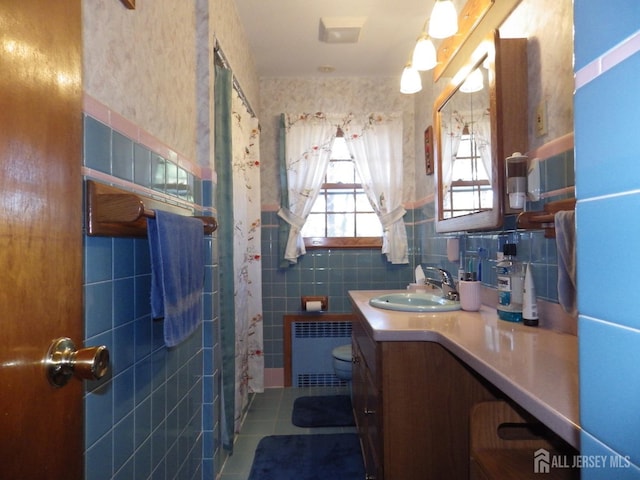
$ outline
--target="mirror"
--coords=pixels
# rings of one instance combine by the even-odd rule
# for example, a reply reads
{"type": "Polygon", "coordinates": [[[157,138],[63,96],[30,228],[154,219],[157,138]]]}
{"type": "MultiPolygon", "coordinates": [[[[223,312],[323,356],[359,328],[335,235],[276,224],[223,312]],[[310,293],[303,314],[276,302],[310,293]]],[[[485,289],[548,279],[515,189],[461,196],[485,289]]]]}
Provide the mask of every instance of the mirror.
{"type": "Polygon", "coordinates": [[[493,229],[501,226],[503,217],[503,159],[516,144],[520,150],[526,151],[527,134],[526,115],[526,39],[506,39],[501,41],[495,31],[474,53],[471,60],[463,67],[436,101],[434,113],[436,203],[436,232],[445,232],[493,229]]]}

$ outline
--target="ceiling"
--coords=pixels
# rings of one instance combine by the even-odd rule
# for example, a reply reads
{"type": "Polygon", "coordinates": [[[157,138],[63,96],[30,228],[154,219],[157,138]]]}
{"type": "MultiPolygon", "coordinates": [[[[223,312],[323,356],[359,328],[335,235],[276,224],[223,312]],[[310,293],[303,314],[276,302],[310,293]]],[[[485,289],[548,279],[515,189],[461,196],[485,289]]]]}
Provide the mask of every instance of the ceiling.
{"type": "Polygon", "coordinates": [[[365,76],[399,76],[405,64],[409,60],[416,41],[431,11],[435,0],[235,0],[239,14],[253,54],[258,76],[263,77],[315,77],[324,75],[338,77],[365,76]],[[320,17],[366,17],[358,43],[327,43],[319,41],[320,17]],[[332,66],[335,70],[329,74],[318,71],[321,66],[332,66]]]}

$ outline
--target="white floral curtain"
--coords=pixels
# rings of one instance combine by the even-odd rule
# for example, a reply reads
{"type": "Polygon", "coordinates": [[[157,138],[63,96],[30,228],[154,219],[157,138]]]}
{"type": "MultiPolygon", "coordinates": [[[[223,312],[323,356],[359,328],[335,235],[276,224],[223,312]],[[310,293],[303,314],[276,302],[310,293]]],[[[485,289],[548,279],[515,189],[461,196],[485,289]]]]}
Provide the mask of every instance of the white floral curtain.
{"type": "Polygon", "coordinates": [[[363,118],[354,117],[343,129],[347,145],[353,158],[366,194],[383,227],[383,241],[382,252],[392,264],[408,264],[408,247],[406,229],[403,218],[406,211],[402,206],[403,184],[403,127],[401,114],[372,114],[363,118]]]}
{"type": "Polygon", "coordinates": [[[451,186],[453,171],[453,167],[460,143],[461,138],[465,123],[464,119],[458,111],[453,111],[449,118],[442,114],[442,122],[441,126],[443,138],[441,167],[442,169],[442,190],[443,198],[447,199],[451,186]]]}
{"type": "Polygon", "coordinates": [[[261,216],[260,195],[259,128],[258,120],[250,115],[235,89],[232,99],[232,156],[234,235],[234,271],[235,281],[234,296],[236,329],[235,360],[235,396],[234,428],[237,433],[240,428],[241,415],[247,406],[249,392],[262,392],[264,388],[263,371],[264,373],[261,279],[261,260],[260,249],[261,239],[260,220],[261,216]]]}
{"type": "Polygon", "coordinates": [[[301,230],[321,187],[330,157],[332,143],[336,132],[336,124],[326,115],[322,113],[308,114],[283,114],[285,134],[285,150],[286,192],[288,196],[277,213],[290,227],[283,258],[292,264],[297,263],[297,258],[307,252],[300,234],[301,230]]]}
{"type": "Polygon", "coordinates": [[[485,109],[481,117],[477,122],[476,129],[476,134],[475,141],[481,157],[483,165],[487,173],[487,175],[490,183],[493,175],[491,144],[491,132],[490,113],[489,109],[485,109]]]}
{"type": "Polygon", "coordinates": [[[382,224],[384,232],[382,252],[391,263],[408,264],[408,245],[403,216],[406,212],[402,206],[403,184],[403,130],[401,114],[375,114],[360,116],[349,114],[328,114],[320,112],[312,114],[283,114],[283,123],[285,151],[281,159],[283,180],[282,205],[277,214],[290,226],[283,258],[290,264],[296,263],[299,256],[306,252],[300,232],[320,189],[330,157],[331,149],[338,127],[342,130],[359,172],[364,189],[382,224]]]}

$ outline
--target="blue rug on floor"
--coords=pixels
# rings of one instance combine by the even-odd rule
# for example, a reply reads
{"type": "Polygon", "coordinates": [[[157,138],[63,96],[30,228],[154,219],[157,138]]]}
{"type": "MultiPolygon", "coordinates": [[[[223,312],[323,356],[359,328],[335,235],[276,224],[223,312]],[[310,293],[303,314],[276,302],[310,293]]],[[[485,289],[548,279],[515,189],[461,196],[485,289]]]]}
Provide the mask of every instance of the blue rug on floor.
{"type": "Polygon", "coordinates": [[[358,436],[354,433],[342,433],[340,434],[280,435],[264,437],[258,444],[250,474],[248,480],[361,480],[365,477],[365,473],[358,436]]]}
{"type": "Polygon", "coordinates": [[[330,427],[351,426],[355,425],[352,409],[351,398],[347,395],[329,395],[327,396],[310,396],[300,397],[295,400],[292,413],[292,423],[299,427],[330,427]]]}

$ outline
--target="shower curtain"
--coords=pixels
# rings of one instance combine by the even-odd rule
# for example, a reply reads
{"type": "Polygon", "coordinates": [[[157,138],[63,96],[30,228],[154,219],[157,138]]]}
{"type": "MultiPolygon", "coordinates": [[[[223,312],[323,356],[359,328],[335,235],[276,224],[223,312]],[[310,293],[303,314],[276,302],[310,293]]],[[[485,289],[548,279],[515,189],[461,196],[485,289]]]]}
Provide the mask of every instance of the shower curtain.
{"type": "Polygon", "coordinates": [[[241,417],[248,401],[248,393],[263,391],[263,349],[261,287],[259,134],[258,121],[248,113],[242,101],[234,89],[232,71],[215,65],[215,166],[218,180],[216,203],[218,214],[219,275],[221,367],[221,428],[222,442],[225,449],[232,451],[234,434],[239,431],[241,417]]]}
{"type": "Polygon", "coordinates": [[[260,253],[261,231],[259,139],[259,129],[258,120],[249,114],[242,100],[234,89],[232,104],[233,115],[232,126],[233,176],[234,256],[236,330],[235,348],[236,360],[236,380],[235,432],[239,431],[241,416],[248,404],[248,392],[263,392],[263,348],[261,278],[261,258],[260,253]]]}

